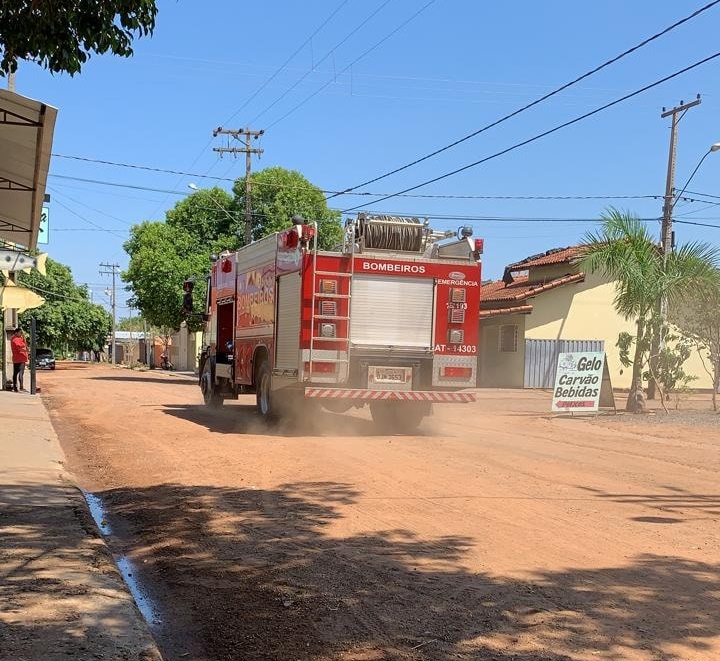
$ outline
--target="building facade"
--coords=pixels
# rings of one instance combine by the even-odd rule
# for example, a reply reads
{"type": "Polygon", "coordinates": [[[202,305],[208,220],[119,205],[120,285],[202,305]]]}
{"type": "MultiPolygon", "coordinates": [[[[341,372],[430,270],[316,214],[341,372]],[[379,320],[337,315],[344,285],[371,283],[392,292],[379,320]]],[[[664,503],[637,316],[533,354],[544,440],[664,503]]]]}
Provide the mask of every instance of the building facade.
{"type": "MultiPolygon", "coordinates": [[[[635,333],[635,325],[618,314],[614,309],[615,283],[596,273],[584,273],[578,265],[579,246],[552,249],[507,266],[502,280],[483,284],[480,315],[479,384],[485,387],[538,387],[537,379],[528,377],[534,373],[534,362],[545,360],[547,364],[544,369],[554,375],[553,355],[560,351],[580,350],[584,347],[602,348],[605,352],[612,383],[615,388],[630,388],[631,370],[621,364],[616,344],[620,332],[635,333]]],[[[696,377],[690,387],[702,389],[712,388],[712,382],[697,351],[684,365],[685,372],[696,377]]],[[[544,387],[552,387],[546,377],[544,387]]]]}

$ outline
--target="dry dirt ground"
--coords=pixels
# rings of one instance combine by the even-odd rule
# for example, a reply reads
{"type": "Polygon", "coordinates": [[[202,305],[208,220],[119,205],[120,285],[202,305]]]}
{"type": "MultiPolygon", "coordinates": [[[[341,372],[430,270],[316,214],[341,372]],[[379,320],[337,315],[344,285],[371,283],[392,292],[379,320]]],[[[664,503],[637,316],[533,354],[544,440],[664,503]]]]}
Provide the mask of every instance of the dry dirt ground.
{"type": "Polygon", "coordinates": [[[720,657],[720,430],[706,413],[707,425],[647,424],[643,418],[552,419],[547,393],[481,391],[477,405],[439,406],[417,436],[377,436],[366,412],[342,415],[318,413],[271,430],[257,423],[249,398],[226,404],[221,412],[206,411],[194,381],[176,375],[98,367],[59,369],[42,377],[43,392],[72,470],[82,486],[106,502],[112,552],[130,557],[157,610],[154,630],[166,660],[199,659],[346,661],[478,659],[502,661],[714,661],[720,657]]]}

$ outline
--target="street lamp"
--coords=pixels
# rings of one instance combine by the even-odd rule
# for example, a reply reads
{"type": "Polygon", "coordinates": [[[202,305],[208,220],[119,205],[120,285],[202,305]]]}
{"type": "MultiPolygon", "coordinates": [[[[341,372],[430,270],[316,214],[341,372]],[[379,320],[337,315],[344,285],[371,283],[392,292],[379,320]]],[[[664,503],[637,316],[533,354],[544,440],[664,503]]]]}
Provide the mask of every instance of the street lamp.
{"type": "MultiPolygon", "coordinates": [[[[233,222],[237,221],[237,218],[221,205],[210,195],[209,198],[216,207],[228,216],[233,222]]],[[[194,183],[189,183],[187,187],[196,192],[199,192],[201,189],[194,183]]]]}
{"type": "Polygon", "coordinates": [[[673,208],[678,201],[697,172],[707,156],[711,153],[717,152],[720,148],[720,142],[716,142],[718,143],[714,143],[702,157],[695,168],[685,184],[681,190],[676,196],[671,208],[673,208]]]}

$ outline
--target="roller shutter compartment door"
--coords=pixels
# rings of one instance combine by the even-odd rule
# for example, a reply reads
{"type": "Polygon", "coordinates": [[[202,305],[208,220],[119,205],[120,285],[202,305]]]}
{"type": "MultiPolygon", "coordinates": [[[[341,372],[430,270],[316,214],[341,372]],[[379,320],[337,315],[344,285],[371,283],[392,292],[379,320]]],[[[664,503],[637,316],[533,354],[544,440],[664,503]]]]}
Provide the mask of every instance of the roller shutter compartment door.
{"type": "Polygon", "coordinates": [[[433,315],[434,305],[434,281],[430,278],[382,277],[375,276],[357,275],[353,277],[351,307],[351,341],[354,345],[365,346],[395,346],[422,349],[432,348],[433,315]]]}
{"type": "Polygon", "coordinates": [[[278,278],[276,328],[276,358],[275,367],[282,369],[297,369],[299,365],[299,343],[300,325],[301,295],[300,287],[301,281],[299,274],[293,273],[278,278]]]}

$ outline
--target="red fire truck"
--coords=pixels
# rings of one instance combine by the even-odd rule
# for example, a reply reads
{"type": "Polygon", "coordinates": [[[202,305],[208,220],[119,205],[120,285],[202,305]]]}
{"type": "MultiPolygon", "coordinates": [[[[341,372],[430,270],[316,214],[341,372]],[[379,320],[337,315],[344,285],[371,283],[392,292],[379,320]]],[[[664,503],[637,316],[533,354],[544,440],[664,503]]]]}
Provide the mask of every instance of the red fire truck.
{"type": "Polygon", "coordinates": [[[432,232],[425,219],[361,215],[345,224],[343,245],[333,252],[317,249],[317,227],[295,216],[292,226],[233,252],[221,254],[213,264],[208,283],[206,326],[199,381],[205,403],[212,408],[243,393],[256,393],[257,412],[263,419],[279,416],[301,403],[319,402],[328,410],[339,413],[368,404],[376,425],[410,432],[430,411],[432,402],[472,402],[475,395],[462,390],[476,386],[482,239],[471,239],[472,228],[462,228],[452,238],[432,232]]]}

